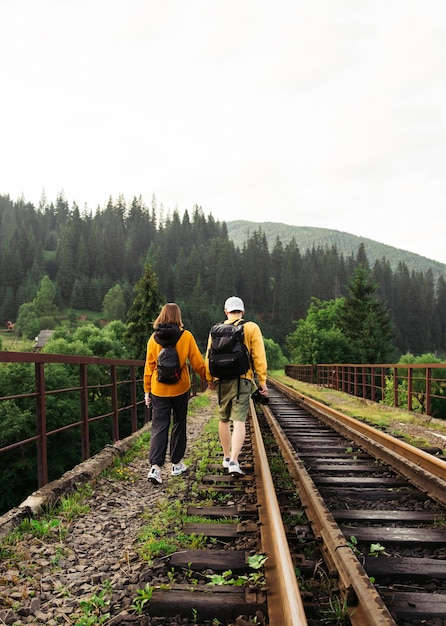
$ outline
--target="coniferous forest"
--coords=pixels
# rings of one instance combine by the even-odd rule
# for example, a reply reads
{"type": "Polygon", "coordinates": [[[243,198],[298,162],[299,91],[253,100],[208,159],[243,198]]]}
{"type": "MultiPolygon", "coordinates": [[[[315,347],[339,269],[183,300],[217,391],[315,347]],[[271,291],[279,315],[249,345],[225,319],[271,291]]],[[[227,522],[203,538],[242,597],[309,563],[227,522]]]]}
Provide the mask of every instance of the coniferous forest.
{"type": "MultiPolygon", "coordinates": [[[[426,272],[410,270],[403,261],[394,268],[385,257],[370,263],[361,244],[355,254],[345,256],[335,247],[315,246],[302,252],[293,238],[284,245],[279,239],[270,247],[260,225],[239,249],[229,238],[226,224],[215,220],[198,206],[180,215],[177,210],[165,214],[162,205],[158,206],[154,196],[149,207],[136,197],[129,203],[121,198],[94,212],[81,210],[74,204],[70,207],[61,193],[54,204],[42,199],[38,207],[21,200],[13,201],[7,196],[0,196],[0,324],[16,320],[20,306],[34,299],[43,278],[48,277],[56,289],[56,302],[60,310],[89,310],[103,312],[104,300],[111,289],[119,287],[128,311],[132,303],[134,288],[148,263],[156,277],[158,289],[166,301],[176,301],[182,309],[185,326],[194,333],[200,346],[204,350],[209,328],[216,321],[224,318],[223,304],[226,297],[236,294],[244,298],[247,318],[259,323],[265,336],[275,341],[285,350],[286,336],[295,329],[297,320],[305,318],[313,298],[331,300],[346,295],[348,283],[359,264],[366,268],[377,287],[376,296],[388,307],[395,329],[396,353],[434,353],[443,358],[446,354],[446,281],[441,275],[435,279],[430,269],[426,272]]],[[[148,331],[153,320],[148,320],[148,331]]]]}

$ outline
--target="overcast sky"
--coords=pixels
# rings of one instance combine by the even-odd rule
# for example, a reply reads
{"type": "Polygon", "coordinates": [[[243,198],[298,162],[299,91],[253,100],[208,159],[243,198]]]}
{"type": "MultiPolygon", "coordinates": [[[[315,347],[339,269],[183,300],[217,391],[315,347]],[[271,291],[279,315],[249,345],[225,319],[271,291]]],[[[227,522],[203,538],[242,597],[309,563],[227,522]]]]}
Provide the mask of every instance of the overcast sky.
{"type": "Polygon", "coordinates": [[[150,206],[152,195],[167,209],[192,210],[196,204],[220,221],[246,219],[334,229],[374,239],[446,263],[446,140],[445,117],[446,89],[446,0],[0,0],[0,46],[1,88],[0,107],[0,193],[38,205],[43,192],[50,203],[63,191],[69,203],[94,210],[122,194],[128,202],[138,195],[150,206]]]}

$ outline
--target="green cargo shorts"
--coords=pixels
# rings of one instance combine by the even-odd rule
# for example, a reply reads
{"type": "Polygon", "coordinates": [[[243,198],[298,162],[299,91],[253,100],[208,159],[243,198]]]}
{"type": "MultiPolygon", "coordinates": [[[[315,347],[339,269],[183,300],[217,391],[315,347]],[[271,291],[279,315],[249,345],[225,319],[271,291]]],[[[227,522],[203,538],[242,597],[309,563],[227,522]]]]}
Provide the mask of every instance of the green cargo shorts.
{"type": "Polygon", "coordinates": [[[246,420],[249,408],[249,401],[251,394],[252,384],[250,380],[241,377],[240,381],[237,379],[218,381],[220,402],[219,407],[219,419],[224,422],[231,420],[245,422],[246,420]]]}

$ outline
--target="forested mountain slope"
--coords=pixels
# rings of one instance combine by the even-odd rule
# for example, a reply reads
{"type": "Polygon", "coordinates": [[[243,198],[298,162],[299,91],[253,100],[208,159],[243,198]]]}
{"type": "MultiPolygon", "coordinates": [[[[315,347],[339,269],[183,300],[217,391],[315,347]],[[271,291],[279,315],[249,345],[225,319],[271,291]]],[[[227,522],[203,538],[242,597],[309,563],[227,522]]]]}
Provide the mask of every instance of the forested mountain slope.
{"type": "Polygon", "coordinates": [[[297,226],[272,222],[264,222],[260,223],[242,220],[226,222],[229,239],[233,241],[234,245],[241,249],[254,233],[260,229],[265,235],[269,250],[272,251],[278,238],[285,246],[293,237],[302,254],[313,248],[337,247],[338,253],[346,257],[357,254],[358,247],[362,244],[371,267],[376,260],[386,259],[392,270],[396,269],[399,263],[404,263],[410,271],[426,273],[430,268],[435,279],[441,275],[446,278],[446,264],[388,245],[363,237],[335,230],[315,227],[297,226]]]}
{"type": "MultiPolygon", "coordinates": [[[[218,222],[196,205],[191,212],[164,214],[154,199],[150,207],[137,197],[128,204],[121,196],[115,203],[111,198],[105,208],[94,212],[80,211],[77,205],[69,206],[62,195],[54,203],[34,205],[0,195],[0,323],[14,322],[16,331],[32,339],[43,329],[54,329],[62,316],[88,310],[101,313],[104,320],[125,319],[134,298],[134,289],[148,265],[162,300],[178,302],[187,325],[202,346],[206,345],[209,327],[223,316],[222,305],[227,295],[236,294],[243,297],[249,318],[260,323],[265,336],[285,348],[287,335],[295,329],[296,321],[304,319],[314,298],[327,301],[347,295],[349,282],[359,264],[370,271],[370,281],[377,285],[377,296],[389,309],[396,329],[395,346],[399,353],[422,354],[428,352],[446,353],[446,265],[363,238],[326,229],[288,226],[284,224],[244,222],[218,222]],[[52,295],[51,306],[43,307],[36,297],[44,281],[52,295]],[[120,311],[106,312],[105,303],[111,299],[120,301],[120,311]]],[[[147,319],[147,333],[152,322],[147,319]]]]}

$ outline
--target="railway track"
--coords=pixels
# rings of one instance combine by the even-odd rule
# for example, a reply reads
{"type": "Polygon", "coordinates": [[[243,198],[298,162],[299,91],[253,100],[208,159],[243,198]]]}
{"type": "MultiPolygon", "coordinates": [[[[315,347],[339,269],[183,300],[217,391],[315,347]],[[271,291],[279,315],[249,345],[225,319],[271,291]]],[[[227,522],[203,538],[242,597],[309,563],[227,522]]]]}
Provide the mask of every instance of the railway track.
{"type": "Polygon", "coordinates": [[[175,498],[182,498],[187,514],[181,532],[194,539],[193,547],[157,557],[153,564],[136,563],[132,574],[122,588],[123,597],[127,587],[143,590],[147,582],[151,594],[140,615],[118,604],[106,625],[139,624],[143,626],[193,625],[198,626],[247,626],[254,623],[272,626],[333,626],[343,624],[357,626],[446,626],[446,463],[312,400],[271,380],[269,407],[251,408],[247,437],[240,460],[246,474],[232,478],[222,466],[221,449],[212,433],[206,461],[197,458],[179,481],[182,486],[175,498]]]}
{"type": "Polygon", "coordinates": [[[178,574],[174,583],[163,589],[156,585],[147,613],[152,617],[187,616],[196,614],[199,623],[214,624],[267,624],[271,626],[305,626],[307,621],[284,528],[259,424],[253,403],[246,440],[240,459],[244,472],[243,476],[230,476],[222,466],[221,452],[206,468],[195,491],[194,502],[187,507],[187,514],[193,521],[186,523],[183,530],[187,535],[208,538],[208,543],[204,548],[178,551],[169,558],[169,568],[178,574]],[[253,572],[253,563],[265,560],[261,574],[253,572]]]}
{"type": "MultiPolygon", "coordinates": [[[[351,624],[402,624],[423,624],[435,626],[446,624],[446,462],[345,416],[299,394],[276,382],[270,393],[270,404],[264,412],[297,486],[301,505],[307,517],[309,526],[321,551],[329,574],[337,579],[344,607],[348,607],[351,624]]],[[[302,526],[295,531],[302,535],[302,526]]]]}
{"type": "Polygon", "coordinates": [[[438,626],[446,623],[446,463],[295,392],[275,381],[271,386],[269,406],[256,413],[252,404],[249,436],[243,450],[244,477],[233,478],[224,472],[219,455],[207,467],[198,486],[198,500],[187,508],[194,520],[183,528],[189,535],[206,536],[209,541],[207,549],[182,551],[170,557],[170,567],[179,572],[194,571],[194,580],[209,578],[222,581],[227,572],[246,581],[249,559],[258,553],[266,556],[263,583],[239,586],[223,585],[197,585],[192,594],[190,580],[171,585],[168,590],[156,589],[148,610],[151,616],[186,615],[194,611],[204,620],[218,619],[227,624],[244,614],[248,623],[263,623],[272,626],[331,624],[351,624],[355,626],[438,626]],[[286,480],[283,469],[274,470],[277,455],[285,458],[286,480]]]}

